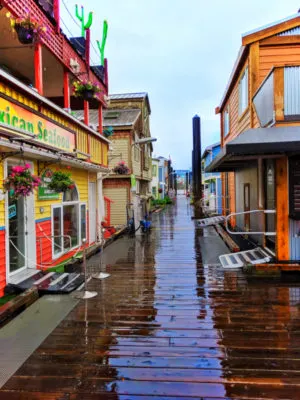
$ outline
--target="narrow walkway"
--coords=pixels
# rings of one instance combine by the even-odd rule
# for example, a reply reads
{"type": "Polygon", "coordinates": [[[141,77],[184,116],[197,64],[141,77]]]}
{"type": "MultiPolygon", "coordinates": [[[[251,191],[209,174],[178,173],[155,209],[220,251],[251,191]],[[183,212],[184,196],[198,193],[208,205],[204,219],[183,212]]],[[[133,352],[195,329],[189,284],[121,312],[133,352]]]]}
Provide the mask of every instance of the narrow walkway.
{"type": "MultiPolygon", "coordinates": [[[[185,198],[178,198],[177,205],[156,216],[155,227],[150,236],[139,236],[135,239],[123,238],[108,247],[105,255],[106,271],[112,275],[105,280],[89,282],[89,289],[99,291],[97,298],[80,302],[30,357],[0,391],[0,400],[58,400],[123,400],[252,399],[300,399],[300,284],[281,283],[274,280],[262,281],[247,281],[247,277],[240,271],[225,271],[215,263],[202,265],[200,248],[210,239],[203,240],[191,219],[191,209],[185,198]]],[[[204,257],[216,261],[212,253],[204,257]]],[[[204,237],[214,236],[209,229],[204,237]]],[[[95,257],[95,267],[100,261],[95,257]]]]}

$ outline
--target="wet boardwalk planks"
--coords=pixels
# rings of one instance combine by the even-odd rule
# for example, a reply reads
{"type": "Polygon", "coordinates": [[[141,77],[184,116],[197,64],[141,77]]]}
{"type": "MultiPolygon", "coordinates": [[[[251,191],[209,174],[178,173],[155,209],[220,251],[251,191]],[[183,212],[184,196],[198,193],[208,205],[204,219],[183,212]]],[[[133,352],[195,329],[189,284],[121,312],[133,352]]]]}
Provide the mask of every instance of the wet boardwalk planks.
{"type": "Polygon", "coordinates": [[[80,302],[5,385],[0,392],[0,399],[95,400],[109,399],[129,400],[246,399],[300,399],[300,284],[279,283],[271,280],[267,282],[249,282],[241,271],[225,271],[217,266],[203,266],[201,262],[199,234],[190,219],[190,209],[185,199],[178,199],[178,205],[167,212],[158,215],[151,237],[123,238],[106,249],[106,270],[112,275],[107,280],[89,283],[90,289],[98,291],[99,295],[92,300],[80,302]]]}

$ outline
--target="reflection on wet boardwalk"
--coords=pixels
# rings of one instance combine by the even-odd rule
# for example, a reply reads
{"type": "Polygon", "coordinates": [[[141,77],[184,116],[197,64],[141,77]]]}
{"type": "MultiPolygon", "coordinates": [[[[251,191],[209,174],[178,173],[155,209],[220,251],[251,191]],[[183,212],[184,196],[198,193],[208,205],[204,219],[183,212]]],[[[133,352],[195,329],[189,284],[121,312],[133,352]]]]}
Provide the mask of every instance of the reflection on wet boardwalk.
{"type": "MultiPolygon", "coordinates": [[[[176,206],[158,215],[151,236],[121,239],[107,248],[105,257],[106,269],[111,275],[107,280],[90,282],[89,288],[100,293],[95,299],[81,302],[53,332],[6,384],[0,393],[0,399],[95,400],[107,399],[134,400],[181,399],[300,399],[300,284],[279,283],[271,280],[265,283],[249,281],[241,271],[224,271],[218,266],[203,266],[201,262],[199,232],[194,229],[189,206],[184,198],[179,198],[176,206]]],[[[99,262],[96,257],[92,262],[99,262]]]]}

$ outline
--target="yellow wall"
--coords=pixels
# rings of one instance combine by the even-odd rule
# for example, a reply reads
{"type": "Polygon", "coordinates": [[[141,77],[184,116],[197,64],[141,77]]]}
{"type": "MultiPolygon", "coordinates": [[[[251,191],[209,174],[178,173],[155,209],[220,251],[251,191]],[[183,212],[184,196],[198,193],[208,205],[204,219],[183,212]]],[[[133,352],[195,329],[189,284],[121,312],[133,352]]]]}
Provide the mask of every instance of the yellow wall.
{"type": "MultiPolygon", "coordinates": [[[[5,200],[1,200],[0,203],[0,227],[6,226],[5,225],[5,200]]],[[[1,163],[0,166],[0,177],[1,187],[4,177],[4,172],[3,163],[1,163]]],[[[2,190],[2,187],[1,188],[2,190]]]]}
{"type": "MultiPolygon", "coordinates": [[[[58,168],[65,172],[71,172],[71,179],[73,179],[76,185],[79,192],[79,196],[80,202],[86,203],[88,208],[88,171],[84,170],[81,170],[73,168],[69,170],[64,167],[61,168],[54,164],[47,167],[55,171],[57,167],[58,168]]],[[[35,191],[35,217],[37,220],[51,217],[51,205],[60,204],[62,201],[62,195],[61,193],[58,200],[48,199],[50,200],[42,200],[38,199],[37,191],[35,191]],[[41,213],[40,207],[43,207],[44,211],[41,213]]],[[[34,162],[34,173],[37,174],[37,164],[38,163],[34,162]]]]}

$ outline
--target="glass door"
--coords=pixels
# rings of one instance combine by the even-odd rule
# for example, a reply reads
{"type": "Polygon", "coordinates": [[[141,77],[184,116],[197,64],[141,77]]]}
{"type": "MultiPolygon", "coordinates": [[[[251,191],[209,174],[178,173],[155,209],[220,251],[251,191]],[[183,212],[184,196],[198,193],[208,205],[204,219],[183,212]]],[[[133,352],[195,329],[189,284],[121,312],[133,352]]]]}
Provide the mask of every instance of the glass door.
{"type": "MultiPolygon", "coordinates": [[[[25,198],[21,196],[17,201],[14,197],[14,193],[12,189],[8,194],[8,229],[9,251],[9,273],[10,275],[20,271],[27,267],[27,222],[25,198]]],[[[8,174],[12,173],[11,169],[13,165],[8,165],[8,174]]]]}
{"type": "MultiPolygon", "coordinates": [[[[265,163],[265,208],[269,210],[274,210],[276,205],[275,186],[276,181],[275,170],[275,160],[266,160],[265,163]]],[[[267,232],[275,232],[276,230],[275,214],[266,214],[266,218],[265,223],[266,228],[265,228],[267,232]]],[[[266,245],[271,251],[275,252],[276,237],[272,236],[266,236],[266,245]]]]}

